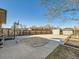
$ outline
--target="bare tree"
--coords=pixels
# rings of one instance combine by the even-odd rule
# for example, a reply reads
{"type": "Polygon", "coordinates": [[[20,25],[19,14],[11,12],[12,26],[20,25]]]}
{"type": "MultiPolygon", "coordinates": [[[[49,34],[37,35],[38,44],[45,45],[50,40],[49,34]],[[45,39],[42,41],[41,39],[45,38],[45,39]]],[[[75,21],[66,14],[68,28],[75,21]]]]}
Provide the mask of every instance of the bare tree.
{"type": "Polygon", "coordinates": [[[70,15],[75,13],[76,11],[79,12],[79,0],[41,0],[41,5],[43,6],[48,10],[46,14],[45,15],[45,16],[50,18],[54,20],[54,18],[58,18],[58,17],[65,21],[69,21],[67,20],[71,21],[69,20],[78,21],[79,18],[75,19],[73,17],[71,18],[67,18],[61,15],[64,13],[70,12],[72,13],[67,13],[69,14],[70,14],[70,15]],[[72,11],[73,12],[71,12],[71,11],[72,11]]]}

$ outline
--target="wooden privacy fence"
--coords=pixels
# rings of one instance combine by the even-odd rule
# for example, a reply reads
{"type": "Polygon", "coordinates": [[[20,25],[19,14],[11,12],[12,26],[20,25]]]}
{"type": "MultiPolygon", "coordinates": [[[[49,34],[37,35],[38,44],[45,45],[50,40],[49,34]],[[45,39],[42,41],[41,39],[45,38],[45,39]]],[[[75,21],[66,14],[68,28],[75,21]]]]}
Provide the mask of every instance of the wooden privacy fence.
{"type": "MultiPolygon", "coordinates": [[[[14,30],[9,28],[3,28],[1,29],[0,30],[0,34],[2,34],[2,33],[6,36],[14,36],[14,30]]],[[[21,35],[21,30],[20,29],[16,29],[15,32],[16,35],[21,35]]]]}
{"type": "Polygon", "coordinates": [[[50,29],[33,29],[31,30],[24,30],[23,33],[25,35],[30,35],[43,34],[52,34],[52,30],[50,29]]]}
{"type": "MultiPolygon", "coordinates": [[[[17,36],[24,35],[31,35],[44,34],[52,34],[52,30],[50,29],[34,29],[30,30],[26,29],[24,30],[20,29],[16,29],[15,32],[16,37],[17,36]]],[[[10,28],[3,28],[1,29],[0,30],[0,34],[4,33],[5,36],[10,36],[8,37],[13,36],[14,36],[14,30],[10,28]]]]}

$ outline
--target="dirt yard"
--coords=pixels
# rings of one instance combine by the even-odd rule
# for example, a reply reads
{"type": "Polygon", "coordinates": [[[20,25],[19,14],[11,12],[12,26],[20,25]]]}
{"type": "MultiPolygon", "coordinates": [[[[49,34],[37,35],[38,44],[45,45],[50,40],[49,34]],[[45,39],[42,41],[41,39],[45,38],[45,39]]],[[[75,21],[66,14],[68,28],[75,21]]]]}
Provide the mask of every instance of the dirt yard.
{"type": "Polygon", "coordinates": [[[52,53],[48,55],[46,59],[79,59],[79,49],[76,49],[69,47],[61,45],[57,47],[52,53]]]}

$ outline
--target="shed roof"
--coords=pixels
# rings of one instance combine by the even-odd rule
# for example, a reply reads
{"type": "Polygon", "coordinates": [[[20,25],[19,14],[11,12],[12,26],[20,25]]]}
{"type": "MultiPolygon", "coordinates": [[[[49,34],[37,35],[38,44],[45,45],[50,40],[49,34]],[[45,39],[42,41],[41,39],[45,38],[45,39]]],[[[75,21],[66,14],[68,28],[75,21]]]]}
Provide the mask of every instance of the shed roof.
{"type": "Polygon", "coordinates": [[[71,28],[64,28],[63,31],[73,31],[73,29],[71,28]]]}

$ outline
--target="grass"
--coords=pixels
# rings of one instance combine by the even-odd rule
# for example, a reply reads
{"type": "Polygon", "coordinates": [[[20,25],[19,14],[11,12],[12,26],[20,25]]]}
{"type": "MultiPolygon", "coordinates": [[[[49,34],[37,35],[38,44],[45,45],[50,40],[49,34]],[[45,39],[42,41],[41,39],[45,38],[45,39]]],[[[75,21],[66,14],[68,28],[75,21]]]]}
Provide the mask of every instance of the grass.
{"type": "Polygon", "coordinates": [[[79,59],[79,49],[76,49],[69,47],[61,45],[59,46],[50,54],[45,58],[47,59],[79,59]]]}

